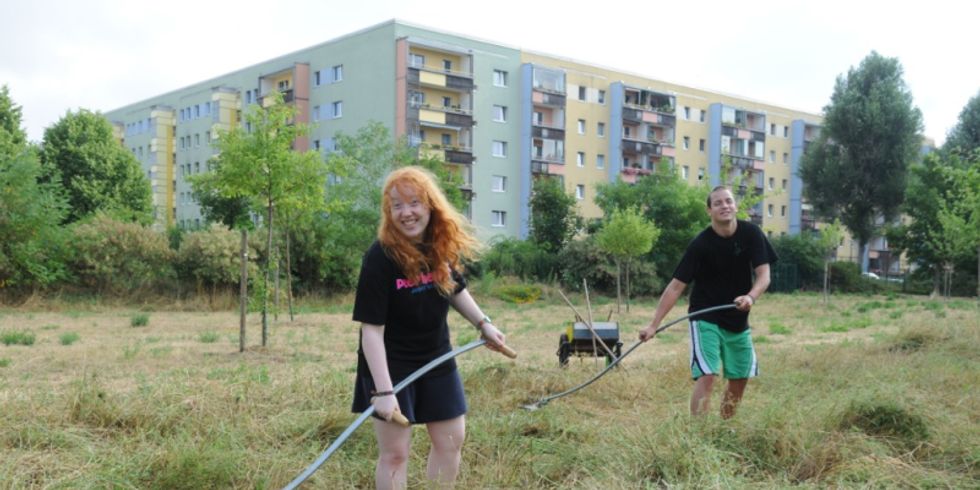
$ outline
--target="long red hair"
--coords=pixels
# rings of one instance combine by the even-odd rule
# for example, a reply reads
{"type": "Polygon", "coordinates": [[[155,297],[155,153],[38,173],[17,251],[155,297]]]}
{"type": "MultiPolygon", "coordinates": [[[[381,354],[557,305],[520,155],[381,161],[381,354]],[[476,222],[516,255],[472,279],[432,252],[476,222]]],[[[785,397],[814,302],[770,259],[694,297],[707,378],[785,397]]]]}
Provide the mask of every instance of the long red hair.
{"type": "Polygon", "coordinates": [[[417,281],[423,273],[432,272],[433,280],[441,294],[450,297],[456,286],[450,270],[462,271],[462,259],[475,258],[482,246],[473,235],[472,227],[464,216],[458,212],[446,198],[433,175],[422,167],[410,166],[397,169],[389,174],[384,184],[378,238],[389,257],[397,263],[408,279],[417,281]],[[418,200],[430,209],[430,219],[422,238],[422,247],[418,247],[398,230],[393,221],[391,212],[392,206],[390,192],[396,185],[399,190],[412,189],[418,200]]]}

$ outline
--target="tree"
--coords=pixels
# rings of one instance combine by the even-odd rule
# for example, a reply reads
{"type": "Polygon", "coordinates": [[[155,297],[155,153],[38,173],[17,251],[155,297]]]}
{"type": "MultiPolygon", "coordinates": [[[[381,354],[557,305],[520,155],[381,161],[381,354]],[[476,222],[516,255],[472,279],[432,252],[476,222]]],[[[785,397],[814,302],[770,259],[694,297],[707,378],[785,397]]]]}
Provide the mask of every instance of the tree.
{"type": "Polygon", "coordinates": [[[4,85],[0,87],[0,159],[4,159],[11,158],[23,151],[27,144],[27,137],[26,133],[21,126],[22,122],[22,108],[16,104],[10,96],[8,87],[4,85]]]}
{"type": "MultiPolygon", "coordinates": [[[[950,180],[957,184],[951,199],[940,203],[936,226],[932,227],[928,236],[929,245],[942,262],[945,275],[944,286],[944,296],[949,298],[955,265],[958,260],[971,254],[976,250],[978,260],[980,260],[980,158],[975,158],[968,167],[949,166],[944,168],[950,180]]],[[[978,265],[978,282],[980,282],[980,265],[978,265]]],[[[978,297],[980,297],[980,284],[978,284],[978,297]]],[[[980,156],[978,151],[974,156],[980,156]]]]}
{"type": "Polygon", "coordinates": [[[888,234],[890,242],[898,249],[908,254],[910,260],[932,271],[933,281],[933,295],[939,295],[941,279],[956,254],[952,250],[959,250],[958,246],[951,247],[945,240],[958,240],[969,235],[969,228],[957,231],[958,225],[955,217],[957,213],[962,217],[964,226],[974,219],[970,206],[975,204],[976,175],[980,172],[980,153],[975,153],[964,161],[959,152],[930,153],[919,163],[911,167],[907,194],[908,198],[902,209],[909,218],[908,223],[891,229],[888,234]]]}
{"type": "Polygon", "coordinates": [[[560,252],[581,226],[581,219],[575,211],[576,199],[571,195],[565,192],[561,181],[553,178],[543,178],[535,180],[530,201],[531,214],[530,233],[530,240],[547,252],[555,254],[560,252]]]}
{"type": "Polygon", "coordinates": [[[47,286],[65,277],[66,233],[60,225],[66,213],[65,201],[58,186],[39,181],[42,173],[36,150],[28,144],[26,134],[21,125],[21,108],[10,98],[8,88],[4,85],[0,90],[0,238],[0,290],[25,290],[47,286]]]}
{"type": "Polygon", "coordinates": [[[835,219],[832,223],[825,226],[820,229],[818,243],[823,256],[824,267],[823,274],[823,298],[825,303],[829,303],[830,264],[833,258],[833,254],[843,237],[843,229],[839,219],[835,219]]]}
{"type": "Polygon", "coordinates": [[[319,154],[315,152],[296,152],[291,148],[295,139],[309,129],[294,123],[297,108],[284,104],[280,93],[274,92],[271,106],[264,108],[254,106],[245,117],[252,131],[245,131],[241,126],[219,134],[217,145],[220,153],[215,160],[214,176],[210,184],[223,199],[247,198],[253,211],[264,213],[267,238],[262,291],[262,346],[268,345],[268,294],[272,262],[274,219],[276,208],[315,212],[323,207],[326,168],[319,154]]]}
{"type": "Polygon", "coordinates": [[[661,161],[655,173],[639,178],[635,184],[620,182],[600,185],[597,190],[596,203],[608,217],[616,210],[622,210],[633,206],[641,212],[646,220],[657,224],[661,232],[650,254],[657,272],[665,285],[689,242],[708,225],[710,220],[705,210],[705,201],[708,191],[705,186],[691,186],[665,163],[661,161]]]}
{"type": "Polygon", "coordinates": [[[249,261],[248,248],[248,233],[255,228],[249,212],[249,199],[244,196],[225,197],[221,194],[222,183],[216,170],[221,166],[222,162],[220,158],[213,158],[210,162],[211,172],[193,175],[188,178],[195,199],[199,204],[203,215],[207,221],[214,223],[222,223],[230,229],[236,229],[240,231],[239,254],[239,321],[240,325],[239,336],[239,351],[244,353],[246,337],[246,321],[248,298],[248,265],[249,261]]]}
{"type": "Polygon", "coordinates": [[[66,240],[67,236],[61,223],[66,213],[66,205],[58,187],[49,183],[39,182],[41,168],[35,152],[25,146],[19,155],[13,156],[0,156],[0,234],[3,238],[0,242],[0,289],[24,290],[48,286],[65,277],[66,240]]]}
{"type": "Polygon", "coordinates": [[[621,302],[621,287],[622,265],[625,261],[626,269],[627,297],[627,312],[629,312],[630,298],[629,268],[632,258],[642,255],[650,251],[660,232],[656,225],[644,219],[636,207],[630,207],[624,210],[615,210],[601,230],[596,235],[596,241],[600,248],[615,257],[617,265],[617,312],[621,302]]]}
{"type": "Polygon", "coordinates": [[[856,69],[850,69],[846,77],[838,76],[830,103],[824,107],[824,123],[819,137],[805,154],[800,169],[805,195],[820,216],[827,218],[840,217],[842,223],[859,242],[862,253],[862,271],[867,271],[868,243],[876,233],[878,220],[892,221],[904,199],[908,166],[918,159],[921,139],[922,119],[920,111],[913,105],[912,96],[902,78],[902,68],[897,59],[884,57],[873,51],[856,69]]]}
{"type": "Polygon", "coordinates": [[[959,116],[957,124],[949,133],[942,149],[947,152],[956,152],[965,157],[980,147],[980,91],[967,104],[962,110],[959,116]]]}
{"type": "Polygon", "coordinates": [[[69,207],[66,222],[73,222],[101,211],[121,220],[148,224],[152,222],[152,202],[150,185],[135,157],[114,139],[112,126],[101,114],[81,109],[76,113],[69,112],[57,122],[45,130],[41,152],[41,160],[46,172],[46,180],[57,182],[65,189],[69,207]]]}

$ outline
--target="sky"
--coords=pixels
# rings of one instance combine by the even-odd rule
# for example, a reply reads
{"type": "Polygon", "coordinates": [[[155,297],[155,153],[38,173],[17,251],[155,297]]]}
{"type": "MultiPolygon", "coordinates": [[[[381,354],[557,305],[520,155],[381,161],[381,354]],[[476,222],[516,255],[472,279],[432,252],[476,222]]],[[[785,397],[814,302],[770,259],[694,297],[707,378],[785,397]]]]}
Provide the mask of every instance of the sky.
{"type": "Polygon", "coordinates": [[[904,70],[904,79],[923,115],[924,135],[941,144],[969,100],[980,92],[980,43],[974,35],[980,6],[964,0],[900,1],[840,0],[808,1],[780,0],[699,1],[620,0],[602,1],[495,0],[491,2],[427,0],[290,0],[282,2],[243,0],[1,0],[0,11],[0,85],[7,85],[14,102],[22,108],[23,125],[32,141],[41,141],[44,129],[78,108],[105,112],[394,19],[429,28],[532,51],[559,56],[664,81],[715,91],[818,114],[829,101],[836,80],[873,51],[899,60],[904,70]]]}

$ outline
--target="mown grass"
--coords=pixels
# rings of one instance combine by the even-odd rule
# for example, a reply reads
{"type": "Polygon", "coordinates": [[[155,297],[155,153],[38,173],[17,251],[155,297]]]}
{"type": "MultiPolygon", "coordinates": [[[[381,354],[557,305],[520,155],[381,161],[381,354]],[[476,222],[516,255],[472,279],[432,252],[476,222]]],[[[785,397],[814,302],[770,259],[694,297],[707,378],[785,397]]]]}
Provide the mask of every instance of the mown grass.
{"type": "MultiPolygon", "coordinates": [[[[575,314],[546,286],[537,302],[517,306],[488,296],[477,298],[521,354],[515,362],[481,349],[457,359],[471,404],[458,488],[782,488],[787,487],[976,488],[980,477],[980,412],[977,308],[967,301],[953,305],[906,297],[833,297],[829,306],[817,295],[764,295],[752,315],[762,375],[750,383],[738,417],[725,422],[715,415],[693,420],[686,411],[691,387],[685,327],[679,324],[636,350],[618,369],[582,391],[530,412],[518,407],[583,382],[605,364],[585,357],[559,369],[555,352],[560,334],[575,314]]],[[[349,411],[357,335],[347,306],[307,307],[292,323],[285,314],[272,327],[269,347],[258,347],[259,319],[250,315],[247,352],[238,354],[236,314],[154,308],[153,322],[136,329],[130,327],[131,309],[115,306],[76,317],[40,308],[2,310],[0,331],[37,331],[36,345],[0,347],[6,365],[0,372],[0,488],[280,488],[310,463],[355,419],[349,411]],[[50,323],[85,339],[66,350],[50,323]]],[[[311,479],[305,488],[372,488],[376,447],[371,427],[362,427],[311,479]]],[[[653,313],[654,302],[644,299],[615,314],[626,349],[653,313]]],[[[416,427],[409,468],[410,487],[423,489],[428,437],[416,427]]],[[[458,344],[474,339],[474,331],[453,313],[450,320],[458,344]]],[[[593,301],[594,317],[604,320],[616,301],[593,301]]],[[[585,312],[582,295],[569,297],[585,312]]],[[[681,305],[668,318],[684,314],[681,305]]]]}

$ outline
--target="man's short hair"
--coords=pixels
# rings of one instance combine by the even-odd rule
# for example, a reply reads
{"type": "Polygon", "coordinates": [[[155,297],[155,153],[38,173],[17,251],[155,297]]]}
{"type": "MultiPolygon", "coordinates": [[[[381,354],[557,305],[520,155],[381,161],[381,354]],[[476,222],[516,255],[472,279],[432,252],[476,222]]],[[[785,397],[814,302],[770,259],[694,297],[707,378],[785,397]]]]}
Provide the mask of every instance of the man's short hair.
{"type": "Polygon", "coordinates": [[[715,192],[719,190],[727,190],[730,192],[732,192],[730,187],[726,185],[718,185],[711,190],[707,196],[706,201],[706,206],[711,209],[711,195],[715,192]]]}

